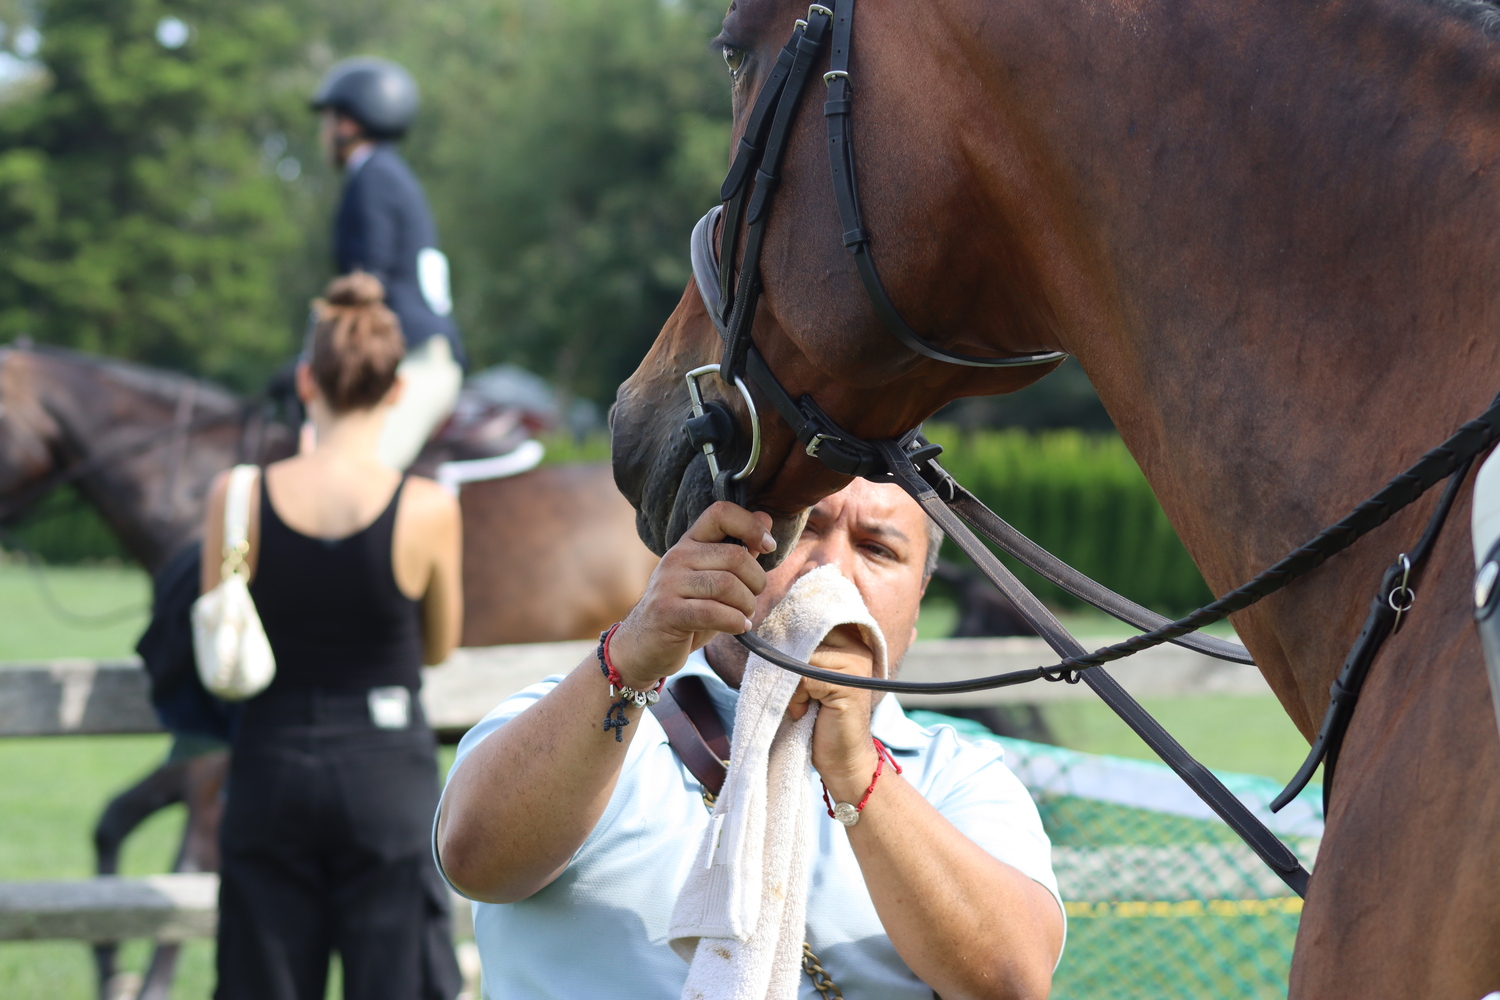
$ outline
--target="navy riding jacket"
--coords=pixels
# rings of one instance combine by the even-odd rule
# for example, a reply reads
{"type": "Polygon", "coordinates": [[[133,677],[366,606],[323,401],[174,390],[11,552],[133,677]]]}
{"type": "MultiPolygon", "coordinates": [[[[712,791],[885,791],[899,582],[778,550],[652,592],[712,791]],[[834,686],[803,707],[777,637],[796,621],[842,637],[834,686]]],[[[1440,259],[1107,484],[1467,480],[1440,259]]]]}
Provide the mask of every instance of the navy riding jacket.
{"type": "Polygon", "coordinates": [[[462,362],[464,357],[457,328],[452,318],[447,261],[438,250],[435,227],[422,188],[406,163],[389,143],[380,143],[347,179],[335,221],[333,247],[339,274],[362,269],[379,278],[385,287],[386,303],[399,319],[408,348],[417,346],[434,335],[448,338],[455,358],[462,362]]]}

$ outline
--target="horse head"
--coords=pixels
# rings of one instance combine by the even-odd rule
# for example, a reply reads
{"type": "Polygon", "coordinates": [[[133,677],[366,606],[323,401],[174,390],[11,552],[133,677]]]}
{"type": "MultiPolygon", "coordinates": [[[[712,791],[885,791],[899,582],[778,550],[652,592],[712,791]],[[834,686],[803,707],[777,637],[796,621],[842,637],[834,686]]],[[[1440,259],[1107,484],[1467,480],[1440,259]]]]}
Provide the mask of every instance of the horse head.
{"type": "MultiPolygon", "coordinates": [[[[1032,186],[1021,139],[979,143],[960,124],[980,100],[945,46],[963,35],[957,20],[930,5],[915,9],[885,0],[862,0],[856,60],[858,189],[871,248],[889,297],[907,324],[946,350],[990,356],[1024,355],[1058,346],[1060,326],[1037,257],[1049,248],[1035,233],[1055,233],[1032,186]],[[976,197],[975,171],[999,169],[1017,176],[1006,197],[976,197]],[[944,39],[945,44],[913,45],[913,33],[944,39]],[[963,226],[934,226],[939,219],[966,219],[963,226]]],[[[1054,365],[991,369],[958,366],[914,353],[895,339],[874,310],[846,247],[830,171],[821,92],[829,60],[826,44],[814,65],[787,136],[779,183],[757,182],[774,190],[758,272],[763,294],[751,326],[754,345],[793,400],[808,395],[839,426],[864,439],[897,438],[954,398],[1014,391],[1048,373],[1054,365]]],[[[683,430],[690,406],[684,378],[689,370],[718,361],[723,343],[698,288],[691,283],[640,368],[621,387],[611,416],[617,484],[636,507],[641,538],[660,554],[713,499],[707,461],[683,430]]],[[[743,485],[746,504],[772,514],[779,542],[796,538],[805,509],[849,480],[818,462],[756,390],[756,404],[763,417],[760,460],[743,485]]],[[[788,0],[736,0],[716,41],[730,69],[736,145],[745,137],[748,119],[793,24],[807,10],[788,0]]],[[[742,428],[723,455],[726,461],[745,461],[749,414],[739,392],[711,377],[702,380],[705,393],[734,411],[742,428]]],[[[743,229],[735,247],[737,271],[746,251],[743,229]]],[[[727,211],[713,229],[716,247],[727,211]]]]}
{"type": "Polygon", "coordinates": [[[38,484],[54,471],[57,464],[56,449],[60,436],[59,426],[38,399],[36,375],[29,365],[34,356],[23,346],[0,347],[0,499],[13,497],[38,484]]]}
{"type": "Polygon", "coordinates": [[[198,529],[203,499],[212,475],[233,463],[247,445],[242,429],[245,410],[241,401],[218,386],[181,375],[59,348],[23,345],[0,349],[0,518],[16,519],[51,489],[69,483],[100,512],[133,557],[152,570],[195,535],[198,529]]]}

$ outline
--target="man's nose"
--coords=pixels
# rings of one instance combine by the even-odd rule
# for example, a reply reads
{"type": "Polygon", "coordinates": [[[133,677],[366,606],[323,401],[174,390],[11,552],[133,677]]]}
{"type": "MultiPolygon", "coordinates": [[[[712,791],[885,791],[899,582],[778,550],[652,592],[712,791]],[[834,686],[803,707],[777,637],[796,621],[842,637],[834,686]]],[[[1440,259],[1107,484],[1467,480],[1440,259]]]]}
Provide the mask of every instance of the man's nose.
{"type": "Polygon", "coordinates": [[[829,532],[820,538],[808,553],[806,560],[798,574],[798,578],[823,566],[831,564],[836,565],[841,574],[852,581],[854,577],[857,558],[857,551],[849,535],[843,532],[829,532]]]}

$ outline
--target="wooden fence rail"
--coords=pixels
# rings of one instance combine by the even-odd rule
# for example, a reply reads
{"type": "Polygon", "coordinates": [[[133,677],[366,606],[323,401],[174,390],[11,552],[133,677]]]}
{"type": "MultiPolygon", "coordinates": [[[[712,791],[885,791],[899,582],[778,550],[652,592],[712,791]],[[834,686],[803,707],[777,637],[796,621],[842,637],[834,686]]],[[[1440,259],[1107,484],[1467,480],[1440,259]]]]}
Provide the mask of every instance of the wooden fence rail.
{"type": "MultiPolygon", "coordinates": [[[[97,943],[140,939],[173,942],[214,937],[216,931],[219,875],[215,873],[174,873],[135,878],[99,877],[90,879],[25,882],[0,882],[0,941],[72,940],[97,943]]],[[[468,900],[452,892],[454,936],[463,939],[472,937],[472,917],[468,900]]]]}
{"type": "MultiPolygon", "coordinates": [[[[148,733],[160,730],[148,700],[148,682],[138,660],[65,660],[0,664],[0,736],[148,733]]],[[[444,664],[426,671],[422,700],[430,724],[449,738],[469,728],[505,697],[549,675],[568,672],[593,651],[593,642],[579,641],[460,649],[444,664]]],[[[1136,697],[1168,697],[1210,694],[1269,694],[1269,689],[1255,667],[1222,662],[1175,646],[1162,646],[1110,666],[1111,671],[1136,697]]],[[[1040,639],[1031,638],[937,639],[914,644],[899,671],[902,679],[930,681],[949,680],[1027,668],[1057,660],[1040,639]]],[[[963,695],[902,697],[903,705],[922,708],[973,707],[1020,703],[1042,703],[1094,697],[1084,685],[1037,682],[1021,686],[963,695]]]]}

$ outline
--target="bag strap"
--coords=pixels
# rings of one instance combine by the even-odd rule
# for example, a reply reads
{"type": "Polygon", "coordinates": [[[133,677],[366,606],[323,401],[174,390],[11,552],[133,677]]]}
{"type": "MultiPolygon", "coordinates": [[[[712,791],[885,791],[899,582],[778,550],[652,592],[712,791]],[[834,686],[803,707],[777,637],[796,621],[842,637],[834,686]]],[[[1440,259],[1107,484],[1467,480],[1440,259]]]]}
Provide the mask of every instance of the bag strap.
{"type": "Polygon", "coordinates": [[[221,578],[226,579],[234,574],[248,575],[246,561],[248,554],[248,524],[251,495],[259,469],[256,465],[242,464],[234,467],[231,471],[226,492],[224,517],[223,554],[221,578]]]}
{"type": "Polygon", "coordinates": [[[662,690],[661,698],[650,709],[667,735],[669,744],[691,773],[704,787],[706,796],[715,797],[720,793],[727,775],[727,763],[730,752],[730,742],[701,678],[695,675],[686,675],[678,678],[662,690]]]}

